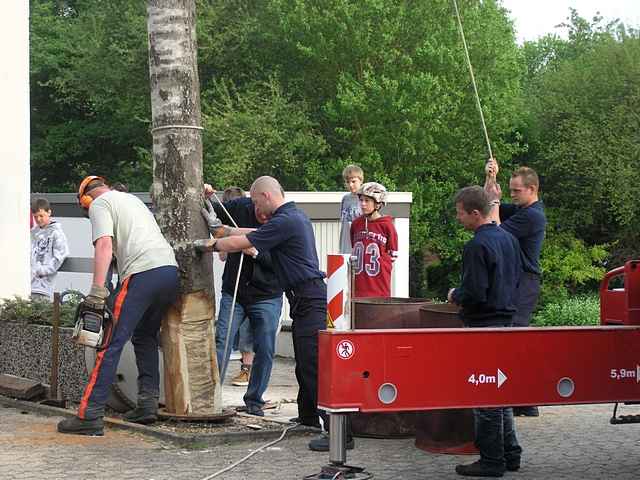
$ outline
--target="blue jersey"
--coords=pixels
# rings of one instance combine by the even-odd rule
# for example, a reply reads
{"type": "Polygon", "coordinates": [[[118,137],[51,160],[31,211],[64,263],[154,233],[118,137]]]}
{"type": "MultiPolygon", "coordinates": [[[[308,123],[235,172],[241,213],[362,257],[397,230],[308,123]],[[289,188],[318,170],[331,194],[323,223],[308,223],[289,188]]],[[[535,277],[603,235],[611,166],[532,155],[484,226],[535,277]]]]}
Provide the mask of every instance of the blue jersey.
{"type": "Polygon", "coordinates": [[[322,279],[325,275],[320,271],[313,229],[310,221],[304,212],[297,208],[294,202],[287,202],[278,208],[270,220],[253,232],[249,233],[247,237],[253,246],[259,251],[270,251],[275,273],[285,290],[291,290],[303,283],[313,279],[322,279]]]}

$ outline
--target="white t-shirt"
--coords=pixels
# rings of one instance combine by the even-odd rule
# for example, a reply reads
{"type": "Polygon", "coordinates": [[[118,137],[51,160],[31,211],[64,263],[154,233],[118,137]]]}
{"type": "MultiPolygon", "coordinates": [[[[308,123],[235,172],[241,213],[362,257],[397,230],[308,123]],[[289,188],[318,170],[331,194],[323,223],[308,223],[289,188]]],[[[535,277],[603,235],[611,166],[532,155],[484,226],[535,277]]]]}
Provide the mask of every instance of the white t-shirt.
{"type": "Polygon", "coordinates": [[[91,203],[89,210],[89,216],[92,226],[92,240],[94,244],[100,237],[109,236],[113,238],[114,253],[117,260],[119,278],[123,280],[133,274],[164,266],[177,266],[174,251],[162,234],[154,216],[144,203],[134,195],[117,191],[110,191],[101,195],[91,203]]]}

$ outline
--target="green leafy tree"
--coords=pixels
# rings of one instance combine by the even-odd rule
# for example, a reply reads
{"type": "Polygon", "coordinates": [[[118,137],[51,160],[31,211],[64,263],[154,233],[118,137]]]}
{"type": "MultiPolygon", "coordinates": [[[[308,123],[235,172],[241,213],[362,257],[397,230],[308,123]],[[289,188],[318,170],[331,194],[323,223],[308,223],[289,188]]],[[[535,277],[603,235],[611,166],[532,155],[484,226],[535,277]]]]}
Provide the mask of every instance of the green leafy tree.
{"type": "Polygon", "coordinates": [[[34,191],[66,191],[76,189],[78,178],[89,173],[108,175],[110,179],[124,181],[133,190],[148,189],[152,177],[142,177],[139,171],[148,172],[150,167],[146,153],[150,143],[149,128],[150,106],[147,64],[145,11],[143,2],[104,2],[97,0],[69,1],[35,0],[30,3],[31,92],[32,178],[34,191]]]}
{"type": "Polygon", "coordinates": [[[278,178],[285,188],[295,190],[327,189],[333,186],[326,181],[324,155],[327,150],[327,144],[314,123],[308,116],[303,103],[289,101],[275,79],[265,83],[256,84],[241,92],[224,82],[216,82],[207,92],[208,98],[204,99],[203,122],[205,126],[205,141],[208,146],[205,156],[205,179],[209,179],[220,188],[231,185],[238,185],[246,188],[259,176],[268,174],[278,178]]]}
{"type": "Polygon", "coordinates": [[[527,134],[532,146],[525,161],[540,172],[543,179],[544,198],[554,225],[562,229],[573,232],[588,244],[611,243],[617,251],[637,244],[639,239],[636,226],[640,218],[635,204],[640,192],[640,187],[634,179],[640,174],[640,37],[637,31],[628,30],[618,23],[603,24],[600,17],[588,22],[571,11],[567,41],[551,36],[523,47],[528,63],[528,76],[525,83],[527,101],[530,107],[527,134]]]}

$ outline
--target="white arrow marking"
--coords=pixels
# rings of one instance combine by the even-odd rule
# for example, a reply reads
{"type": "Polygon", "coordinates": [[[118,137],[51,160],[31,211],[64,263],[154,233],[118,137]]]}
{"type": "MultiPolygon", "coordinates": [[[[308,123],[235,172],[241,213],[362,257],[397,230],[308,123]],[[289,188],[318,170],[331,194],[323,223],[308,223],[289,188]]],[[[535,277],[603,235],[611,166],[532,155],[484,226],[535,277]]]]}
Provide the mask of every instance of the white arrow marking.
{"type": "Polygon", "coordinates": [[[497,389],[498,388],[500,388],[507,379],[507,377],[499,368],[497,371],[498,377],[497,389]]]}

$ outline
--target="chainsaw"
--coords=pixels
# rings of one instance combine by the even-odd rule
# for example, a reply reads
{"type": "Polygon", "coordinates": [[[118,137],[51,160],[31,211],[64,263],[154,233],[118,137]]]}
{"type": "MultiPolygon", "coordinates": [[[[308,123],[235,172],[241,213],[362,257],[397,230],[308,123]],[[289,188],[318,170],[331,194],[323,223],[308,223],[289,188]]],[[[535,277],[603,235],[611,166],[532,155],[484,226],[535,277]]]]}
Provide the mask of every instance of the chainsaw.
{"type": "MultiPolygon", "coordinates": [[[[113,314],[106,304],[102,309],[92,308],[81,301],[76,308],[75,317],[75,326],[72,336],[72,340],[77,344],[93,348],[100,350],[105,347],[104,342],[110,335],[105,336],[105,331],[109,332],[112,326],[113,314]]],[[[86,297],[82,295],[83,299],[86,297]]]]}

